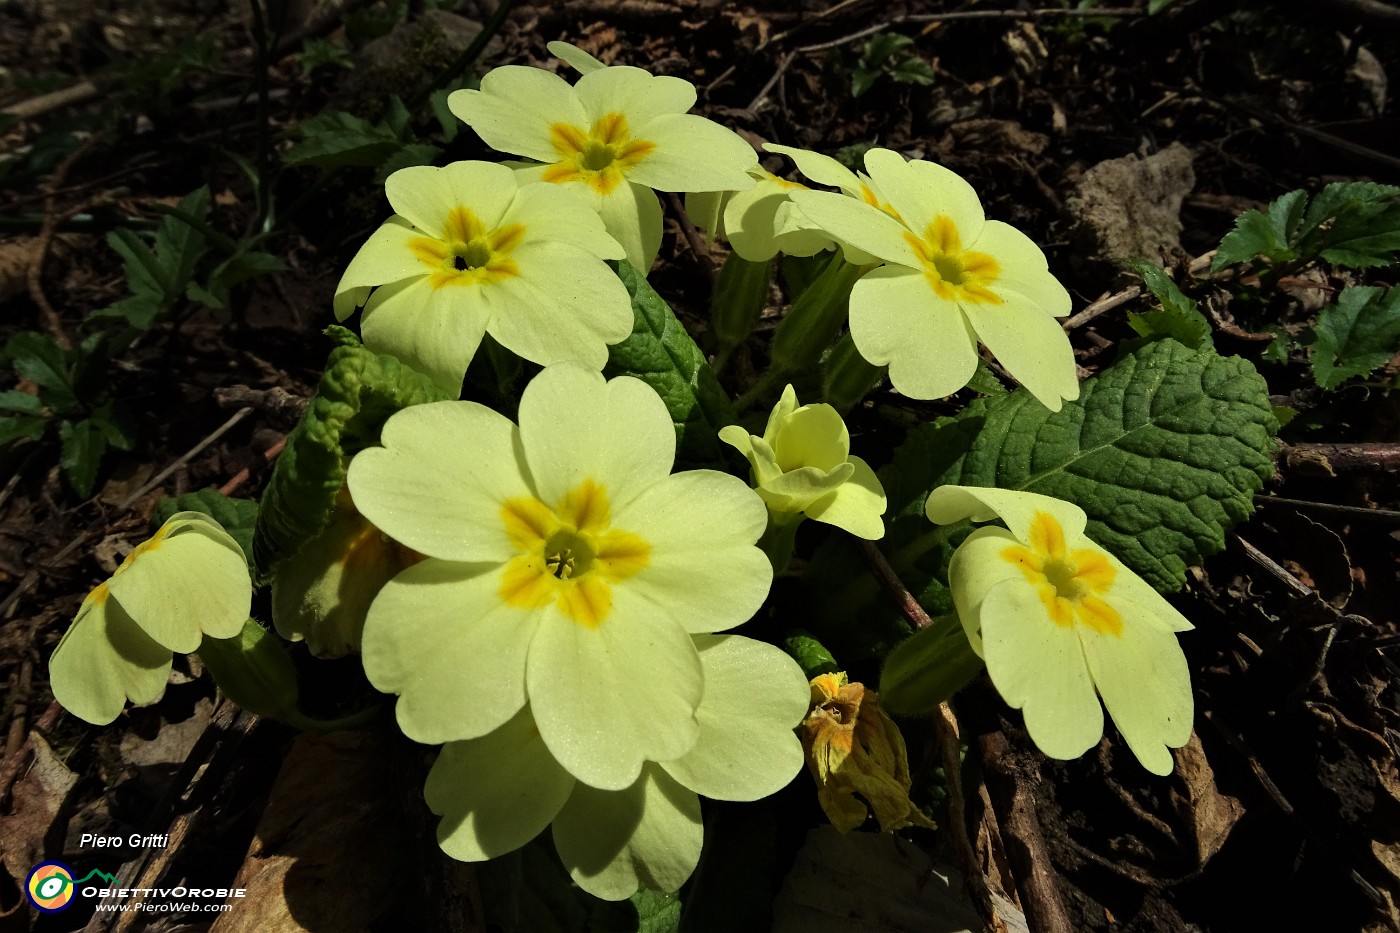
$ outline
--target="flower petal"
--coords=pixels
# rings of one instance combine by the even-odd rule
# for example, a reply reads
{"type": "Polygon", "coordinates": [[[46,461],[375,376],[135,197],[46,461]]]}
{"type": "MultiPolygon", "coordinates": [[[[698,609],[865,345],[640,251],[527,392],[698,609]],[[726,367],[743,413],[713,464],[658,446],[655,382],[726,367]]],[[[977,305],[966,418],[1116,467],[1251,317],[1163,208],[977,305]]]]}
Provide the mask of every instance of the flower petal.
{"type": "Polygon", "coordinates": [[[757,155],[749,144],[733,131],[702,117],[691,114],[667,114],[635,126],[636,137],[654,144],[655,149],[627,173],[628,181],[659,190],[680,192],[747,190],[756,184],[747,172],[757,165],[757,155]]]}
{"type": "Polygon", "coordinates": [[[524,462],[515,425],[501,415],[477,403],[448,401],[411,406],[389,417],[381,433],[381,447],[363,450],[353,458],[348,471],[348,483],[356,507],[377,527],[396,540],[424,554],[453,561],[504,562],[516,553],[500,517],[505,500],[533,494],[524,473],[524,462]]]}
{"type": "Polygon", "coordinates": [[[922,268],[918,257],[905,238],[910,232],[904,225],[880,209],[849,196],[817,191],[793,191],[788,197],[807,219],[838,241],[853,246],[882,260],[915,270],[922,268]]]}
{"type": "MultiPolygon", "coordinates": [[[[636,270],[644,275],[650,271],[659,252],[663,229],[663,212],[657,195],[651,188],[629,182],[618,186],[607,196],[601,197],[598,209],[609,234],[621,244],[626,253],[626,259],[636,270]]],[[[587,185],[571,185],[570,188],[578,187],[590,190],[587,185]]]]}
{"type": "Polygon", "coordinates": [[[1060,411],[1064,400],[1078,398],[1080,390],[1073,352],[1068,337],[1058,322],[1034,303],[1009,290],[997,289],[1004,302],[998,305],[967,303],[961,306],[974,331],[1013,377],[1019,381],[1044,405],[1052,411],[1060,411]]]}
{"type": "Polygon", "coordinates": [[[620,279],[596,256],[568,243],[548,241],[523,244],[513,255],[522,272],[491,287],[504,310],[492,317],[488,330],[497,341],[525,359],[547,366],[560,362],[576,361],[591,369],[601,370],[608,358],[608,345],[622,341],[632,332],[634,320],[630,296],[620,279]]]}
{"type": "Polygon", "coordinates": [[[396,213],[407,219],[421,231],[434,238],[442,239],[451,210],[466,206],[488,229],[496,226],[516,192],[516,182],[510,169],[496,163],[477,161],[460,161],[444,167],[428,166],[413,166],[396,171],[385,180],[385,193],[396,213]]]}
{"type": "Polygon", "coordinates": [[[492,70],[481,79],[480,90],[458,90],[449,95],[448,104],[452,112],[474,129],[487,145],[499,151],[521,155],[544,162],[555,162],[558,157],[551,142],[550,127],[557,123],[586,128],[590,119],[573,87],[562,78],[542,69],[522,66],[503,66],[492,70]]]}
{"type": "Polygon", "coordinates": [[[855,467],[851,477],[832,493],[808,506],[805,511],[809,518],[839,527],[858,537],[870,540],[877,540],[883,537],[885,529],[882,517],[888,505],[882,485],[872,468],[861,458],[853,456],[847,461],[855,467]]]}
{"type": "Polygon", "coordinates": [[[653,546],[648,566],[614,590],[617,607],[642,604],[637,610],[665,614],[693,633],[723,630],[749,620],[762,604],[771,585],[772,569],[763,553],[753,545],[767,527],[767,512],[761,500],[741,479],[706,469],[670,475],[640,494],[631,504],[615,513],[614,525],[638,535],[653,546]]]}
{"type": "Polygon", "coordinates": [[[131,563],[108,582],[109,593],[144,632],[169,651],[196,652],[205,633],[217,638],[229,638],[239,633],[250,614],[252,587],[246,560],[238,545],[220,528],[204,521],[171,519],[162,529],[169,529],[164,538],[159,534],[133,553],[131,563]]]}
{"type": "Polygon", "coordinates": [[[917,399],[932,399],[947,396],[966,386],[976,369],[975,337],[958,306],[935,295],[921,272],[887,265],[863,276],[854,286],[850,300],[850,332],[859,352],[870,364],[889,365],[891,382],[902,394],[917,399]]]}
{"type": "Polygon", "coordinates": [[[771,510],[781,512],[800,512],[808,510],[825,497],[830,497],[841,485],[849,480],[855,471],[854,464],[843,462],[829,472],[813,467],[803,467],[781,473],[758,486],[755,490],[771,510]]]}
{"type": "Polygon", "coordinates": [[[67,710],[81,719],[95,725],[106,725],[115,720],[128,699],[136,705],[151,704],[163,694],[172,664],[172,652],[151,639],[115,601],[109,599],[105,587],[99,587],[83,603],[72,625],[64,635],[50,658],[49,675],[54,698],[67,710]]]}
{"type": "MultiPolygon", "coordinates": [[[[1125,601],[1132,603],[1149,614],[1161,625],[1174,632],[1194,631],[1195,626],[1168,602],[1161,594],[1113,555],[1085,536],[1081,540],[1101,553],[1116,570],[1112,583],[1104,597],[1114,604],[1125,601]]],[[[1077,542],[1071,542],[1071,547],[1082,546],[1077,542]]]]}
{"type": "Polygon", "coordinates": [[[964,247],[993,256],[998,264],[998,275],[989,288],[999,296],[1004,288],[1034,303],[1047,313],[1057,318],[1067,316],[1071,309],[1071,297],[1057,278],[1049,272],[1046,258],[1038,246],[1028,237],[1012,226],[998,221],[987,221],[975,243],[965,242],[964,247]]]}
{"type": "Polygon", "coordinates": [[[526,655],[538,625],[538,615],[505,605],[498,596],[500,578],[494,567],[429,559],[409,567],[384,586],[368,612],[362,643],[364,671],[377,690],[400,695],[395,711],[400,728],[412,740],[433,744],[480,737],[500,727],[525,705],[526,655]]]}
{"type": "Polygon", "coordinates": [[[546,47],[550,52],[566,62],[570,66],[582,74],[586,74],[607,67],[604,63],[585,51],[569,43],[561,41],[550,41],[546,47]]]}
{"type": "MultiPolygon", "coordinates": [[[[597,627],[573,622],[553,607],[547,609],[529,653],[526,675],[529,697],[543,740],[557,760],[580,781],[596,787],[619,791],[634,783],[647,760],[667,760],[682,755],[692,747],[699,729],[693,714],[704,692],[701,667],[694,645],[682,629],[663,616],[629,611],[616,598],[610,612],[597,627]]],[[[613,587],[615,594],[633,581],[628,580],[613,587]]]]}
{"type": "Polygon", "coordinates": [[[705,692],[696,714],[701,729],[695,747],[683,757],[662,763],[662,767],[686,788],[712,799],[750,801],[767,796],[787,785],[803,765],[803,751],[793,730],[807,712],[811,692],[801,668],[784,651],[762,642],[738,636],[698,635],[694,637],[704,671],[705,692]]]}
{"type": "Polygon", "coordinates": [[[776,443],[780,431],[786,419],[798,409],[798,401],[794,387],[789,383],[784,389],[778,401],[772,410],[767,421],[762,439],[771,446],[776,443]]]}
{"type": "Polygon", "coordinates": [[[583,75],[573,87],[592,122],[610,113],[622,114],[634,132],[657,117],[669,114],[684,114],[694,106],[697,96],[694,85],[680,78],[653,75],[643,69],[627,66],[612,66],[591,71],[583,75]]]}
{"type": "Polygon", "coordinates": [[[805,466],[812,466],[824,471],[832,470],[846,462],[849,452],[849,433],[841,416],[832,406],[825,404],[810,404],[799,408],[783,419],[771,441],[780,467],[785,471],[805,466]]]}
{"type": "Polygon", "coordinates": [[[1027,729],[1037,746],[1050,758],[1074,759],[1098,743],[1103,733],[1103,714],[1086,661],[1077,625],[1061,626],[1052,621],[1034,587],[1023,581],[1008,581],[990,590],[982,604],[980,615],[983,646],[988,672],[999,693],[1012,708],[1023,709],[1027,729]]]}
{"type": "Polygon", "coordinates": [[[584,250],[600,259],[619,259],[624,257],[624,250],[607,232],[603,222],[589,200],[580,195],[579,186],[566,186],[543,183],[528,184],[520,190],[500,220],[500,225],[521,224],[526,228],[525,239],[521,248],[544,241],[559,242],[584,250]]]}
{"type": "Polygon", "coordinates": [[[563,807],[575,785],[575,779],[554,760],[543,743],[527,707],[503,725],[483,737],[445,744],[428,775],[423,794],[431,811],[443,817],[436,832],[439,845],[450,856],[461,861],[483,861],[518,849],[545,829],[563,807]]]}
{"type": "Polygon", "coordinates": [[[619,377],[606,382],[601,374],[575,364],[562,364],[545,369],[524,389],[519,408],[520,433],[524,451],[541,500],[552,505],[589,478],[605,487],[612,510],[614,527],[634,530],[620,523],[619,516],[636,495],[667,477],[674,461],[675,431],[663,402],[653,389],[633,377],[619,377]]]}
{"type": "Polygon", "coordinates": [[[1152,609],[1117,600],[1113,605],[1126,623],[1120,635],[1102,634],[1086,626],[1077,627],[1092,678],[1117,728],[1142,765],[1153,774],[1170,775],[1174,765],[1169,749],[1184,746],[1192,735],[1194,705],[1188,665],[1175,633],[1156,621],[1152,609]]]}
{"type": "Polygon", "coordinates": [[[1064,500],[1029,492],[984,487],[945,485],[934,490],[926,501],[925,512],[934,524],[949,524],[966,519],[982,523],[1000,517],[1020,543],[1028,544],[1036,512],[1046,512],[1059,523],[1072,548],[1076,541],[1083,540],[1087,517],[1080,507],[1064,500]]]}
{"type": "Polygon", "coordinates": [[[1020,543],[1011,532],[999,527],[983,527],[972,532],[955,551],[949,563],[948,576],[956,611],[973,650],[980,657],[985,657],[981,637],[981,605],[988,593],[1003,582],[1025,578],[1017,565],[1003,559],[1001,555],[1007,548],[1020,543]]]}
{"type": "Polygon", "coordinates": [[[977,239],[983,230],[984,216],[979,198],[970,184],[954,172],[936,163],[920,160],[906,162],[902,155],[886,149],[871,149],[866,153],[865,164],[881,193],[901,215],[909,228],[922,236],[929,223],[939,214],[947,216],[956,227],[964,248],[977,239]]]}
{"type": "Polygon", "coordinates": [[[405,218],[395,215],[378,228],[362,246],[348,265],[337,286],[334,297],[334,310],[337,320],[343,321],[358,307],[362,305],[368,293],[367,287],[387,284],[427,274],[428,270],[409,248],[409,242],[423,236],[405,218]]]}
{"type": "Polygon", "coordinates": [[[803,176],[816,183],[837,188],[847,194],[858,198],[861,194],[861,182],[856,174],[833,157],[807,150],[766,142],[763,147],[766,151],[786,155],[792,159],[803,176]]]}
{"type": "Polygon", "coordinates": [[[634,894],[640,885],[666,893],[677,891],[697,866],[704,836],[698,799],[653,764],[648,764],[642,776],[624,791],[601,791],[579,783],[553,825],[553,837],[560,857],[576,883],[594,896],[608,900],[623,900],[634,894]]]}
{"type": "Polygon", "coordinates": [[[370,297],[361,320],[361,331],[366,347],[376,352],[390,355],[429,376],[445,391],[455,397],[460,393],[462,380],[499,301],[498,286],[481,285],[433,287],[425,276],[379,287],[370,297]]]}

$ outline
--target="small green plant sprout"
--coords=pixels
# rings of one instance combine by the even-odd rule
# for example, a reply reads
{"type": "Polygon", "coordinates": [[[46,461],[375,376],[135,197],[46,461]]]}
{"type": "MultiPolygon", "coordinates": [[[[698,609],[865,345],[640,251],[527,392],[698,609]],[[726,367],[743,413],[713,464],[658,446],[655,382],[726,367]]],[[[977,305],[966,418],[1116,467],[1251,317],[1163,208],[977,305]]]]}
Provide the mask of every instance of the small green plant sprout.
{"type": "Polygon", "coordinates": [[[875,148],[866,153],[866,168],[890,206],[884,209],[845,194],[799,190],[790,196],[801,212],[834,237],[876,257],[884,264],[861,277],[850,293],[850,333],[861,356],[875,366],[888,365],[891,383],[902,393],[918,400],[944,397],[966,386],[976,370],[978,340],[987,346],[1013,376],[1053,412],[1080,392],[1070,343],[1056,319],[1070,313],[1070,295],[1048,270],[1044,255],[1030,239],[1005,223],[985,220],[979,198],[967,182],[946,168],[921,160],[909,162],[893,151],[875,148]]]}
{"type": "Polygon", "coordinates": [[[1046,755],[1064,760],[1077,757],[1099,742],[1103,733],[1102,700],[1129,747],[1147,771],[1164,776],[1174,769],[1170,750],[1187,744],[1193,729],[1193,702],[1188,666],[1175,634],[1194,627],[1120,560],[1085,536],[1086,514],[1076,505],[1039,494],[964,486],[940,486],[927,498],[926,513],[935,524],[1001,519],[1007,527],[981,527],[966,538],[953,555],[947,572],[954,603],[972,648],[985,659],[993,685],[1012,708],[1023,709],[1028,734],[1046,755]]]}
{"type": "Polygon", "coordinates": [[[772,411],[762,437],[752,435],[736,424],[721,429],[719,438],[739,450],[750,463],[752,484],[769,509],[771,525],[795,525],[805,517],[841,528],[858,537],[873,540],[883,537],[886,498],[878,477],[864,460],[850,454],[849,432],[840,414],[829,404],[798,405],[795,390],[789,385],[772,411]]]}
{"type": "Polygon", "coordinates": [[[585,201],[566,190],[546,185],[519,186],[511,169],[487,162],[458,162],[442,168],[423,166],[400,170],[388,178],[385,191],[396,213],[372,235],[348,266],[336,290],[335,311],[341,321],[363,305],[362,334],[367,348],[392,355],[428,375],[454,396],[485,332],[527,360],[545,365],[573,359],[600,370],[607,358],[607,347],[630,334],[632,317],[627,291],[602,260],[622,258],[623,251],[585,201]]]}
{"type": "Polygon", "coordinates": [[[914,43],[913,39],[897,33],[879,33],[866,42],[859,60],[851,72],[851,94],[853,98],[860,98],[882,77],[887,76],[897,83],[927,86],[934,82],[934,72],[926,60],[908,50],[914,43]]]}
{"type": "Polygon", "coordinates": [[[1335,388],[1351,378],[1368,376],[1400,352],[1400,288],[1383,289],[1372,285],[1345,288],[1338,296],[1336,302],[1323,307],[1311,331],[1311,368],[1318,386],[1329,389],[1335,388]]]}
{"type": "Polygon", "coordinates": [[[1278,197],[1265,211],[1249,210],[1238,216],[1233,230],[1224,237],[1211,264],[1217,272],[1235,263],[1262,261],[1276,279],[1319,259],[1335,265],[1358,269],[1372,268],[1391,264],[1400,250],[1400,188],[1368,182],[1331,183],[1310,200],[1305,190],[1295,190],[1278,197]]]}
{"type": "Polygon", "coordinates": [[[623,66],[593,67],[572,86],[558,76],[538,68],[505,65],[484,75],[479,90],[459,89],[448,98],[451,109],[495,150],[523,156],[541,164],[520,170],[523,181],[542,181],[564,186],[583,194],[601,215],[610,234],[624,246],[628,262],[645,274],[655,259],[661,239],[661,207],[654,190],[681,192],[743,190],[754,187],[748,173],[758,162],[752,147],[734,132],[688,112],[697,100],[694,85],[679,78],[652,75],[638,68],[623,66]]]}
{"type": "Polygon", "coordinates": [[[109,446],[129,451],[135,441],[124,406],[113,397],[105,371],[111,348],[104,334],[94,334],[73,349],[64,349],[48,334],[26,330],[10,338],[0,359],[9,364],[20,378],[33,384],[34,393],[16,389],[0,392],[0,450],[25,441],[43,441],[55,428],[60,446],[59,462],[73,491],[85,498],[92,494],[103,455],[109,446]]]}
{"type": "MultiPolygon", "coordinates": [[[[440,845],[452,857],[466,861],[482,861],[517,849],[552,824],[553,843],[575,883],[591,894],[610,901],[630,898],[641,886],[667,893],[677,891],[697,866],[704,840],[698,794],[720,800],[751,801],[770,795],[789,783],[802,766],[802,750],[793,729],[807,710],[807,690],[801,669],[785,652],[765,643],[734,635],[691,635],[705,685],[694,715],[700,727],[688,752],[663,762],[646,761],[631,784],[616,789],[593,787],[562,765],[528,706],[484,737],[445,744],[428,777],[424,793],[430,809],[444,817],[437,832],[440,845]]],[[[609,752],[606,737],[580,732],[572,741],[602,756],[609,752]]],[[[589,693],[593,700],[609,694],[589,693]]]]}
{"type": "Polygon", "coordinates": [[[909,826],[936,827],[909,798],[912,783],[905,742],[899,728],[880,705],[878,693],[859,683],[850,683],[844,671],[817,675],[810,683],[812,709],[799,728],[809,770],[816,781],[818,800],[829,821],[844,833],[859,828],[873,812],[882,832],[892,832],[909,826]]]}
{"type": "Polygon", "coordinates": [[[289,168],[308,166],[329,169],[364,167],[376,169],[375,180],[382,183],[388,176],[403,168],[430,164],[442,154],[441,147],[420,140],[412,125],[412,115],[400,99],[395,96],[390,99],[388,111],[380,121],[373,122],[344,111],[330,110],[299,123],[293,131],[297,141],[281,155],[282,163],[289,168]]]}
{"type": "Polygon", "coordinates": [[[50,675],[55,697],[64,707],[86,721],[102,726],[116,719],[127,700],[142,706],[155,701],[163,692],[174,652],[188,653],[197,650],[206,635],[221,640],[239,635],[248,619],[253,589],[244,553],[222,526],[202,512],[179,512],[166,521],[151,538],[135,547],[109,579],[90,592],[50,660],[50,675]]]}
{"type": "Polygon", "coordinates": [[[359,653],[366,615],[375,596],[392,577],[419,559],[418,555],[395,543],[367,521],[355,508],[346,488],[342,488],[335,498],[335,506],[323,530],[282,563],[272,582],[272,616],[277,633],[291,642],[305,641],[314,657],[335,658],[359,653]]]}
{"type": "Polygon", "coordinates": [[[310,78],[318,69],[329,67],[349,70],[354,68],[354,61],[347,47],[341,43],[314,37],[306,40],[303,44],[302,50],[297,56],[297,63],[304,77],[310,78]]]}

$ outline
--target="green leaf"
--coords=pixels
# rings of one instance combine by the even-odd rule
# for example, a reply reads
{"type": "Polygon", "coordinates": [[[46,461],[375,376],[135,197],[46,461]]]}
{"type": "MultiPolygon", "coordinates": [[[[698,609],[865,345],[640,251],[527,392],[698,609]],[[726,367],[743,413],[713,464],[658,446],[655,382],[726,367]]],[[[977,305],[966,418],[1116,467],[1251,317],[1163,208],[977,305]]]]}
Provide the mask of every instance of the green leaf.
{"type": "MultiPolygon", "coordinates": [[[[156,233],[155,252],[163,278],[162,293],[168,305],[173,303],[184,291],[192,276],[197,263],[207,250],[206,238],[199,230],[174,215],[166,215],[156,233]]],[[[182,199],[178,207],[179,211],[201,222],[205,221],[210,207],[211,199],[208,187],[204,185],[182,199]]]]}
{"type": "Polygon", "coordinates": [[[1334,388],[1350,378],[1367,375],[1390,360],[1400,349],[1400,287],[1384,291],[1377,287],[1352,287],[1343,290],[1335,303],[1323,308],[1313,329],[1311,365],[1317,384],[1325,388],[1334,388]]]}
{"type": "Polygon", "coordinates": [[[129,296],[105,308],[99,309],[89,314],[87,320],[94,323],[114,321],[123,321],[133,328],[142,331],[149,330],[156,320],[167,308],[161,297],[144,292],[129,296]]]}
{"type": "Polygon", "coordinates": [[[983,660],[973,651],[957,615],[951,614],[940,617],[927,627],[914,633],[890,653],[881,672],[879,691],[881,704],[893,714],[911,716],[923,714],[945,701],[974,678],[985,666],[983,660]]]}
{"type": "Polygon", "coordinates": [[[884,63],[896,52],[912,44],[913,40],[906,36],[895,33],[880,33],[865,43],[861,59],[862,66],[869,69],[877,69],[884,63]]]}
{"type": "Polygon", "coordinates": [[[324,528],[338,491],[344,486],[346,465],[355,452],[378,443],[379,432],[389,416],[404,407],[448,397],[430,379],[392,358],[365,350],[351,332],[334,325],[325,331],[339,344],[330,355],[316,395],[299,424],[291,432],[261,501],[252,550],[258,581],[266,580],[280,561],[294,553],[324,528]]]}
{"type": "Polygon", "coordinates": [[[255,620],[247,619],[240,634],[226,639],[205,636],[197,652],[225,696],[247,711],[259,715],[295,722],[302,718],[298,713],[299,688],[295,667],[282,642],[255,620]]]}
{"type": "Polygon", "coordinates": [[[70,381],[68,355],[49,335],[34,331],[23,331],[12,336],[6,344],[5,354],[18,374],[39,387],[41,399],[61,413],[76,405],[77,400],[70,381]]]}
{"type": "Polygon", "coordinates": [[[1149,0],[1148,7],[1148,15],[1155,15],[1161,12],[1176,1],[1174,0],[1149,0]]]}
{"type": "Polygon", "coordinates": [[[341,166],[378,166],[404,144],[393,130],[383,124],[373,124],[363,119],[342,111],[330,111],[302,122],[297,128],[302,140],[284,153],[282,157],[284,163],[289,166],[311,165],[327,168],[341,166]]]}
{"type": "Polygon", "coordinates": [[[719,429],[738,420],[729,399],[718,383],[705,358],[664,300],[653,290],[644,277],[624,260],[618,263],[618,274],[631,295],[634,314],[634,330],[627,339],[609,348],[609,360],[604,372],[608,376],[631,375],[649,384],[663,399],[677,431],[677,468],[707,466],[723,468],[729,460],[716,435],[719,429]]]}
{"type": "Polygon", "coordinates": [[[1164,270],[1150,262],[1134,259],[1127,264],[1142,277],[1147,288],[1162,304],[1162,310],[1129,314],[1129,325],[1140,335],[1147,338],[1170,337],[1194,349],[1200,347],[1207,339],[1211,331],[1210,323],[1199,310],[1196,302],[1184,295],[1164,270]]]}
{"type": "Polygon", "coordinates": [[[1002,395],[1007,394],[1008,390],[985,360],[979,358],[973,375],[968,383],[968,388],[981,395],[1002,395]]]}
{"type": "Polygon", "coordinates": [[[858,98],[865,94],[882,74],[880,70],[871,70],[858,67],[851,72],[851,92],[853,98],[858,98]]]}
{"type": "Polygon", "coordinates": [[[898,62],[891,72],[892,77],[899,83],[917,84],[923,86],[933,85],[935,78],[934,72],[928,62],[921,58],[911,55],[898,62]]]}
{"type": "Polygon", "coordinates": [[[107,446],[107,437],[103,427],[91,418],[76,422],[65,421],[60,424],[61,455],[60,464],[72,487],[79,497],[86,499],[92,493],[102,456],[107,446]]]}
{"type": "Polygon", "coordinates": [[[382,162],[376,171],[375,184],[382,184],[387,177],[402,168],[433,164],[444,151],[436,145],[421,143],[410,143],[401,147],[382,162]]]}
{"type": "Polygon", "coordinates": [[[106,239],[109,246],[123,258],[127,285],[134,295],[143,295],[162,301],[166,293],[161,265],[155,254],[134,231],[124,228],[120,228],[109,233],[106,239]]]}
{"type": "Polygon", "coordinates": [[[0,416],[0,448],[22,439],[38,440],[42,436],[48,423],[46,418],[32,416],[0,416]]]}
{"type": "Polygon", "coordinates": [[[1395,252],[1400,250],[1400,188],[1367,182],[1329,184],[1315,197],[1307,212],[1303,227],[1305,255],[1320,257],[1332,263],[1353,268],[1366,268],[1389,265],[1395,260],[1395,252]]]}
{"type": "Polygon", "coordinates": [[[158,501],[152,516],[152,526],[157,528],[178,511],[196,511],[211,516],[226,530],[243,551],[251,566],[253,547],[252,542],[259,509],[258,503],[253,500],[225,496],[212,486],[184,494],[178,497],[163,497],[158,501]]]}
{"type": "Polygon", "coordinates": [[[786,638],[783,645],[788,654],[794,658],[802,668],[805,675],[809,680],[822,674],[835,672],[841,669],[832,655],[819,640],[804,632],[796,632],[786,638]]]}
{"type": "Polygon", "coordinates": [[[296,58],[303,77],[310,77],[315,70],[325,65],[350,70],[354,67],[353,59],[348,49],[342,44],[319,38],[309,38],[304,42],[302,50],[296,58]]]}
{"type": "Polygon", "coordinates": [[[0,411],[4,411],[32,415],[41,415],[43,411],[43,404],[36,395],[26,392],[15,390],[0,391],[0,411]]]}
{"type": "Polygon", "coordinates": [[[1251,515],[1253,495],[1274,471],[1270,455],[1277,424],[1270,407],[1267,386],[1247,360],[1219,356],[1207,347],[1193,350],[1167,338],[1140,347],[1082,385],[1081,397],[1053,414],[1022,389],[1000,399],[975,402],[956,418],[915,429],[894,459],[898,475],[885,488],[907,498],[910,484],[921,487],[910,503],[912,507],[938,485],[961,484],[1037,492],[1077,503],[1089,514],[1088,534],[1156,588],[1168,592],[1184,585],[1186,567],[1225,547],[1224,531],[1251,515]]]}
{"type": "Polygon", "coordinates": [[[1296,259],[1296,252],[1290,248],[1295,241],[1306,203],[1306,193],[1300,189],[1279,196],[1264,213],[1256,210],[1246,211],[1237,217],[1234,229],[1223,238],[1212,263],[1212,271],[1218,271],[1237,262],[1249,261],[1261,254],[1272,263],[1296,259]]]}

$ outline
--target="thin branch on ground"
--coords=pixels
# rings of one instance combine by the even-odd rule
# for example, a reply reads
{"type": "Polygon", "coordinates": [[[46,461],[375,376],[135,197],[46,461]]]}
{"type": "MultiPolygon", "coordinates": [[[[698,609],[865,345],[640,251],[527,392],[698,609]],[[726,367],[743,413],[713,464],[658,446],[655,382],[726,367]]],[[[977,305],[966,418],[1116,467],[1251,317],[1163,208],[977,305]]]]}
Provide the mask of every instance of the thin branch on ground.
{"type": "Polygon", "coordinates": [[[44,325],[61,349],[72,350],[73,343],[62,322],[61,318],[44,293],[42,285],[42,275],[49,248],[59,223],[72,214],[80,212],[82,207],[63,215],[57,211],[56,193],[62,186],[70,170],[93,146],[101,136],[100,132],[90,136],[62,160],[45,183],[44,220],[35,243],[27,274],[27,287],[30,296],[38,308],[44,325]]]}
{"type": "Polygon", "coordinates": [[[801,47],[796,50],[804,54],[839,47],[886,31],[895,26],[906,24],[922,24],[981,19],[1018,20],[1035,20],[1055,18],[1086,18],[1095,17],[1126,18],[1146,15],[1145,10],[1130,8],[1088,9],[990,10],[955,11],[943,13],[906,15],[893,17],[881,23],[833,40],[801,47]]]}
{"type": "Polygon", "coordinates": [[[192,448],[121,502],[120,508],[125,509],[157,486],[176,470],[188,462],[234,427],[253,411],[253,407],[244,407],[239,410],[220,427],[207,436],[192,448]]]}

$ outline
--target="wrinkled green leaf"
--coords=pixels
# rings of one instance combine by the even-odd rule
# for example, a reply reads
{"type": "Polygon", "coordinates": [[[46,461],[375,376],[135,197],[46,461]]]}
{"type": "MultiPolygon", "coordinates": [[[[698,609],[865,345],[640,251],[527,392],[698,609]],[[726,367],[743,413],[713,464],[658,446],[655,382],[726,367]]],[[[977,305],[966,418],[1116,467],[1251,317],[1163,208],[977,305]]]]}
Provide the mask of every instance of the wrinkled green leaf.
{"type": "Polygon", "coordinates": [[[810,680],[818,675],[840,671],[839,666],[833,656],[819,640],[804,632],[798,632],[786,637],[783,646],[788,654],[794,658],[802,668],[805,676],[810,680]]]}
{"type": "Polygon", "coordinates": [[[389,416],[404,407],[448,397],[430,379],[392,358],[365,350],[350,331],[334,325],[326,331],[338,345],[330,355],[316,395],[297,427],[291,433],[262,498],[253,543],[253,556],[259,582],[268,578],[278,562],[295,552],[324,528],[338,491],[344,485],[346,465],[355,452],[377,443],[380,430],[389,416]]]}
{"type": "Polygon", "coordinates": [[[1080,505],[1089,515],[1088,534],[1156,588],[1167,593],[1184,585],[1186,567],[1225,547],[1224,531],[1252,514],[1252,496],[1273,472],[1271,454],[1277,423],[1271,411],[1267,386],[1249,362],[1165,339],[1141,346],[1083,385],[1080,399],[1053,414],[1022,389],[992,401],[977,400],[955,419],[914,429],[894,460],[904,489],[915,476],[923,488],[914,500],[943,484],[993,486],[1054,496],[1080,505]],[[967,434],[971,425],[979,426],[969,444],[967,434]]]}
{"type": "Polygon", "coordinates": [[[1377,287],[1353,287],[1342,290],[1335,303],[1323,308],[1313,329],[1311,365],[1317,384],[1325,388],[1334,388],[1350,378],[1368,375],[1400,351],[1400,287],[1385,291],[1377,287]]]}
{"type": "Polygon", "coordinates": [[[1128,264],[1142,277],[1146,287],[1162,304],[1161,310],[1130,314],[1128,320],[1130,326],[1140,335],[1147,338],[1170,337],[1193,349],[1200,347],[1210,336],[1211,324],[1199,310],[1196,302],[1184,295],[1162,268],[1144,260],[1129,260],[1128,264]]]}
{"type": "Polygon", "coordinates": [[[891,74],[896,82],[926,86],[933,84],[935,79],[934,72],[928,62],[921,58],[912,55],[903,59],[892,69],[891,74]]]}
{"type": "Polygon", "coordinates": [[[1329,184],[1310,201],[1305,191],[1293,190],[1274,201],[1265,212],[1248,211],[1237,217],[1235,229],[1223,239],[1211,266],[1217,271],[1237,262],[1249,261],[1259,256],[1272,263],[1321,258],[1338,265],[1361,268],[1389,265],[1400,250],[1400,188],[1367,182],[1329,184]]]}
{"type": "Polygon", "coordinates": [[[157,528],[176,513],[184,511],[197,511],[210,516],[220,524],[242,549],[251,566],[253,546],[252,542],[259,509],[258,503],[253,500],[225,496],[216,489],[209,487],[184,494],[178,497],[163,497],[158,501],[152,516],[152,526],[157,528]]]}
{"type": "Polygon", "coordinates": [[[728,461],[716,434],[720,428],[737,421],[728,396],[719,385],[707,361],[665,301],[649,285],[644,276],[624,261],[618,262],[618,273],[632,298],[634,329],[629,338],[609,348],[609,360],[604,372],[609,378],[620,375],[635,376],[652,387],[665,403],[677,431],[677,468],[722,466],[728,461]]]}
{"type": "Polygon", "coordinates": [[[61,447],[60,464],[74,491],[82,498],[90,496],[94,487],[102,456],[107,446],[107,436],[102,426],[91,418],[76,422],[65,421],[60,424],[60,435],[61,447]]]}

